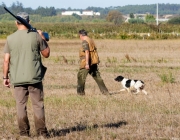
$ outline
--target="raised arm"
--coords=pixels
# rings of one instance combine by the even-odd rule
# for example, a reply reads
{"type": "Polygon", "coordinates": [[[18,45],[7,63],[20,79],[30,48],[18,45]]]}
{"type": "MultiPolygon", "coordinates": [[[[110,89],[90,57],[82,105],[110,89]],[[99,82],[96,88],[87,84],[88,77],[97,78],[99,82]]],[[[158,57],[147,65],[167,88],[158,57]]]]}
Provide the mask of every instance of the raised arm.
{"type": "Polygon", "coordinates": [[[48,43],[46,41],[42,31],[41,30],[37,30],[37,31],[41,37],[42,39],[40,42],[41,47],[44,48],[46,48],[41,50],[41,55],[42,53],[43,57],[48,58],[50,55],[50,49],[48,43]]]}

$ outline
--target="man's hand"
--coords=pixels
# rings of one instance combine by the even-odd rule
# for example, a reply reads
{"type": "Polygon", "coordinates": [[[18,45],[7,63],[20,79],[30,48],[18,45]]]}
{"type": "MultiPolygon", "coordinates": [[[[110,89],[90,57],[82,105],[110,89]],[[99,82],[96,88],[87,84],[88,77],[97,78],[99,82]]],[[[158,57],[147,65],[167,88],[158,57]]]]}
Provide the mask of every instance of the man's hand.
{"type": "Polygon", "coordinates": [[[42,39],[46,40],[44,36],[42,31],[41,30],[37,30],[37,31],[42,38],[42,39]]]}
{"type": "Polygon", "coordinates": [[[89,64],[86,64],[85,69],[90,69],[89,66],[89,64]]]}
{"type": "Polygon", "coordinates": [[[4,86],[8,87],[9,89],[10,87],[10,80],[8,79],[3,79],[3,82],[4,86]]]}

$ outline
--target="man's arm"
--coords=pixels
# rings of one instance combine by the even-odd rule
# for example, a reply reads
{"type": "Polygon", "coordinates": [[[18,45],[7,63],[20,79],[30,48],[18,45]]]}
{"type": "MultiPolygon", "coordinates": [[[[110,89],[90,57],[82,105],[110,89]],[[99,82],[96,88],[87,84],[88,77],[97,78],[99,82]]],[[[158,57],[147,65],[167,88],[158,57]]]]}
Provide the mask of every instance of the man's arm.
{"type": "Polygon", "coordinates": [[[47,42],[46,41],[42,31],[41,30],[37,30],[37,31],[39,34],[41,38],[40,43],[41,49],[40,50],[42,55],[46,58],[48,58],[50,55],[50,49],[47,42]]]}
{"type": "Polygon", "coordinates": [[[88,69],[89,69],[89,58],[90,60],[89,56],[90,58],[89,49],[89,45],[87,41],[85,40],[83,40],[82,45],[83,48],[85,52],[85,57],[86,63],[85,68],[88,69]]]}
{"type": "Polygon", "coordinates": [[[5,53],[4,57],[3,70],[3,82],[4,86],[9,87],[10,87],[10,83],[8,75],[9,67],[10,58],[10,54],[9,53],[5,53]]]}
{"type": "Polygon", "coordinates": [[[89,50],[85,50],[85,56],[86,64],[85,68],[88,69],[89,69],[89,50]]]}
{"type": "Polygon", "coordinates": [[[42,51],[41,52],[42,55],[46,58],[48,58],[50,55],[50,50],[49,45],[47,48],[42,51]]]}

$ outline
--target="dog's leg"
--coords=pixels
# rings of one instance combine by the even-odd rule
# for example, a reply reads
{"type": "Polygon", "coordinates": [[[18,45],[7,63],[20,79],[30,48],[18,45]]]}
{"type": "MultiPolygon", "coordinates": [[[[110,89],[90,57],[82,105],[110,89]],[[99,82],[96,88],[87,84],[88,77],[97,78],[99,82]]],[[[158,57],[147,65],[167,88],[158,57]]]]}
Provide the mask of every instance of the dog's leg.
{"type": "Polygon", "coordinates": [[[126,91],[126,89],[121,89],[120,92],[122,91],[126,91]]]}
{"type": "Polygon", "coordinates": [[[141,91],[146,95],[147,95],[147,92],[144,90],[141,91]]]}
{"type": "Polygon", "coordinates": [[[132,93],[131,92],[130,88],[127,88],[128,93],[132,93]]]}
{"type": "Polygon", "coordinates": [[[133,94],[138,94],[140,91],[140,89],[136,89],[138,90],[133,94]]]}

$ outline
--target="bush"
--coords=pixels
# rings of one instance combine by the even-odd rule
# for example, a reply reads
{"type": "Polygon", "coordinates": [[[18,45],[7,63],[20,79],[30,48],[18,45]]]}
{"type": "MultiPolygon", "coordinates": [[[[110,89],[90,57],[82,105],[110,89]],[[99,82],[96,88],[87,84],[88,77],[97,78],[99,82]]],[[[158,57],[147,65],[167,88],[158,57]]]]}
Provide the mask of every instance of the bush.
{"type": "Polygon", "coordinates": [[[175,83],[175,79],[171,72],[167,73],[163,73],[158,76],[160,77],[162,82],[165,83],[175,83]]]}
{"type": "Polygon", "coordinates": [[[167,22],[170,24],[180,24],[180,17],[176,17],[171,19],[167,22]]]}
{"type": "Polygon", "coordinates": [[[128,22],[132,24],[135,24],[144,23],[144,20],[142,19],[129,19],[128,22]]]}

